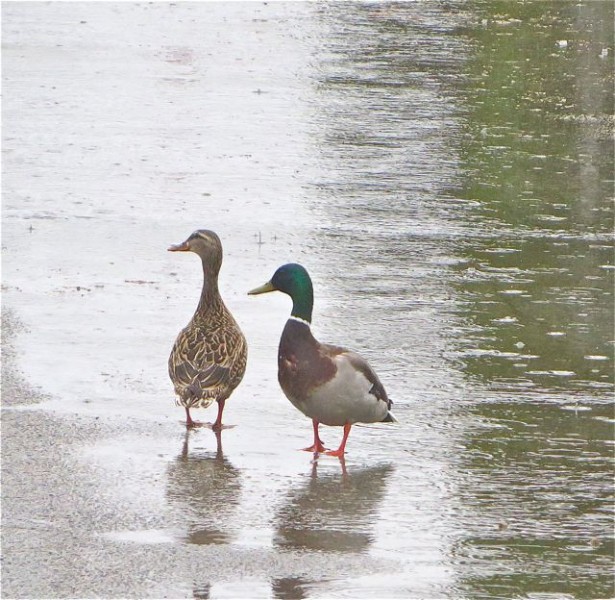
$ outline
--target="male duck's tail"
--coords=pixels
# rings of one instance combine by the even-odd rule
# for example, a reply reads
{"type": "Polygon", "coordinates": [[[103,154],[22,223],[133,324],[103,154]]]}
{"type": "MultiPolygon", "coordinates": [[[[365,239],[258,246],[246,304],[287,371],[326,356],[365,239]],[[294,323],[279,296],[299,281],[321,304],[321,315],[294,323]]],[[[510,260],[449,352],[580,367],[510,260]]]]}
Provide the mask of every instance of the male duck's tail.
{"type": "Polygon", "coordinates": [[[398,421],[393,414],[389,411],[388,411],[386,416],[385,417],[382,421],[382,422],[397,423],[398,423],[398,421]]]}

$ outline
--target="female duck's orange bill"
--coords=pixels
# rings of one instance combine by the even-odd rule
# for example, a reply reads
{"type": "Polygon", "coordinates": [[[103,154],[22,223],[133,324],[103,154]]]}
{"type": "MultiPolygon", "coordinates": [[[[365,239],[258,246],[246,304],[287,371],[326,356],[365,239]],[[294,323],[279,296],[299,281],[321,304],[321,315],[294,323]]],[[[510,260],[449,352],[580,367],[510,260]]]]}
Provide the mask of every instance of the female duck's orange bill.
{"type": "Polygon", "coordinates": [[[168,251],[176,252],[179,251],[189,251],[190,249],[189,242],[185,241],[180,244],[176,245],[173,245],[168,248],[168,251]]]}

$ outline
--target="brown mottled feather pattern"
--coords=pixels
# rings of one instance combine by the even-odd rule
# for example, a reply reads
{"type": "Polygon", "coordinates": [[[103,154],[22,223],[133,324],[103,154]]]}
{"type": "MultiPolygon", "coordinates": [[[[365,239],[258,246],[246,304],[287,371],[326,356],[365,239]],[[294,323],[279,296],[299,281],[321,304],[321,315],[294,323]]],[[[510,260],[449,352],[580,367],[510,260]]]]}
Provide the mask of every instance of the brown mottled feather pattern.
{"type": "Polygon", "coordinates": [[[220,298],[202,314],[197,313],[189,324],[179,334],[169,358],[169,374],[173,382],[178,399],[177,403],[183,406],[205,408],[215,401],[227,399],[240,382],[245,371],[247,356],[247,346],[243,335],[237,324],[220,298]]]}

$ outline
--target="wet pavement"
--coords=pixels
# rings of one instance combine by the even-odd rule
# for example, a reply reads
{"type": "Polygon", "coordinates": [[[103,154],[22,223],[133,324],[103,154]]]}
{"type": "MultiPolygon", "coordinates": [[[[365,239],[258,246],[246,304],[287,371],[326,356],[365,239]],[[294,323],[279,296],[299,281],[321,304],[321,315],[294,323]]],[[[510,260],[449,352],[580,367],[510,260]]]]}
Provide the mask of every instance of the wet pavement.
{"type": "MultiPolygon", "coordinates": [[[[612,596],[613,286],[613,8],[611,3],[513,3],[343,4],[339,3],[5,3],[3,7],[3,192],[2,597],[263,598],[596,598],[612,596]],[[276,345],[291,306],[282,294],[250,299],[246,293],[290,260],[307,266],[315,283],[314,335],[353,348],[369,358],[393,399],[399,424],[355,427],[350,435],[345,461],[296,451],[310,443],[311,425],[284,397],[277,384],[276,345]],[[165,251],[202,226],[216,230],[225,248],[220,291],[249,341],[248,370],[224,411],[229,428],[218,437],[206,429],[186,432],[165,367],[176,333],[189,321],[201,290],[198,258],[165,251]]],[[[342,431],[323,427],[324,442],[337,447],[342,431]]],[[[214,421],[215,408],[194,416],[214,421]]]]}

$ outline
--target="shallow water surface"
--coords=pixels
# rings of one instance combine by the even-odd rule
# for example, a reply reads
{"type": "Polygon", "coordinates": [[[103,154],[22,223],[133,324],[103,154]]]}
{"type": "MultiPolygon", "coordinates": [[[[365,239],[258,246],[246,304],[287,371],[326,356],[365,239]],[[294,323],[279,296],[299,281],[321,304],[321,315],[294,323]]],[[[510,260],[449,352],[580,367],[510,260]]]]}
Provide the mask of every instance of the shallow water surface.
{"type": "MultiPolygon", "coordinates": [[[[470,2],[460,3],[11,3],[3,5],[3,294],[11,324],[22,322],[10,359],[45,401],[4,393],[3,530],[3,587],[9,596],[257,598],[591,598],[612,596],[613,284],[613,7],[611,3],[470,2]],[[276,380],[277,341],[290,307],[282,295],[247,297],[246,291],[267,281],[280,263],[303,262],[315,285],[314,333],[320,340],[349,346],[367,356],[392,396],[399,425],[356,426],[350,435],[345,462],[296,451],[310,442],[311,424],[283,397],[276,380]],[[229,428],[217,437],[205,428],[185,433],[165,367],[171,344],[196,307],[202,274],[196,257],[165,252],[201,226],[217,230],[225,247],[220,290],[249,340],[248,372],[224,411],[229,428]],[[18,429],[34,432],[24,448],[18,429]]],[[[323,427],[322,438],[335,448],[342,431],[323,427]]]]}

